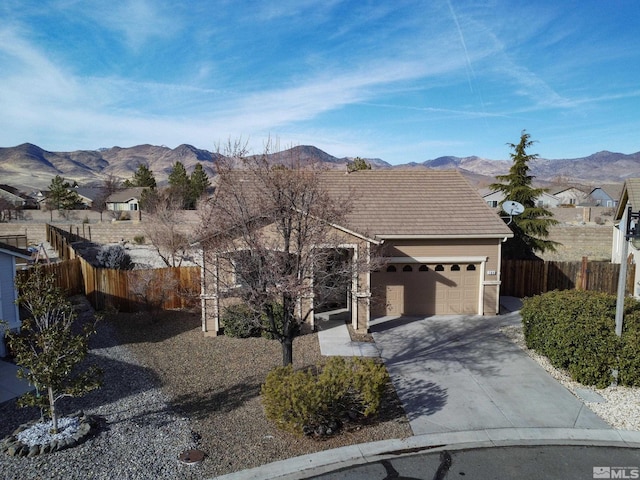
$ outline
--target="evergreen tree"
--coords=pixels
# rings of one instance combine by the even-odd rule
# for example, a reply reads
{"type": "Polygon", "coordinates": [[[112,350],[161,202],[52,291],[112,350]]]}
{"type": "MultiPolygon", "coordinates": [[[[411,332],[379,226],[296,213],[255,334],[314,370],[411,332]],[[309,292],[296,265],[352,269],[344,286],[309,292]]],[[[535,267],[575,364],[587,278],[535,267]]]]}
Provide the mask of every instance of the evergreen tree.
{"type": "Polygon", "coordinates": [[[184,208],[189,208],[190,200],[190,180],[185,168],[181,162],[177,161],[170,172],[168,179],[170,197],[176,201],[184,208]]]}
{"type": "Polygon", "coordinates": [[[72,188],[69,182],[66,182],[64,178],[58,175],[51,180],[51,182],[47,196],[46,205],[49,210],[59,210],[57,211],[71,210],[81,203],[81,200],[78,194],[72,188]]]}
{"type": "Polygon", "coordinates": [[[361,170],[369,170],[371,169],[371,165],[369,164],[363,159],[359,157],[355,157],[353,161],[353,162],[348,163],[347,167],[347,171],[350,172],[361,170]]]}
{"type": "MultiPolygon", "coordinates": [[[[549,227],[558,223],[551,212],[537,205],[537,200],[547,189],[532,187],[532,182],[535,177],[529,174],[529,167],[528,162],[537,158],[538,154],[528,154],[527,150],[533,145],[530,135],[523,130],[518,144],[507,143],[513,151],[510,155],[513,162],[508,174],[495,177],[500,183],[491,184],[489,188],[494,191],[499,191],[504,194],[505,200],[516,201],[524,206],[524,213],[513,217],[509,225],[515,236],[507,240],[502,250],[504,258],[534,259],[538,258],[535,252],[555,251],[558,243],[548,239],[549,227]]],[[[501,216],[507,216],[506,212],[502,211],[501,216]]]]}
{"type": "Polygon", "coordinates": [[[156,189],[156,181],[152,171],[144,164],[139,164],[137,169],[132,180],[125,180],[124,185],[126,187],[146,187],[152,189],[156,189]]]}
{"type": "Polygon", "coordinates": [[[190,204],[188,208],[194,208],[197,202],[206,192],[210,185],[209,179],[201,163],[197,163],[194,170],[191,175],[190,180],[190,204]]]}

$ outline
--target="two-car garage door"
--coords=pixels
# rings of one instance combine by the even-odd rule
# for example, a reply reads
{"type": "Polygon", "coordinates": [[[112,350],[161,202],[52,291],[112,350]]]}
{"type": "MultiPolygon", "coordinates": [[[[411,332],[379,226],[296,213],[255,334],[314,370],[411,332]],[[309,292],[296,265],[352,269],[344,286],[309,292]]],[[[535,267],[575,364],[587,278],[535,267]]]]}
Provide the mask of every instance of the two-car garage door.
{"type": "Polygon", "coordinates": [[[480,281],[480,265],[475,263],[453,263],[419,264],[391,264],[371,276],[373,298],[372,305],[373,316],[394,315],[474,314],[479,312],[480,281]]]}

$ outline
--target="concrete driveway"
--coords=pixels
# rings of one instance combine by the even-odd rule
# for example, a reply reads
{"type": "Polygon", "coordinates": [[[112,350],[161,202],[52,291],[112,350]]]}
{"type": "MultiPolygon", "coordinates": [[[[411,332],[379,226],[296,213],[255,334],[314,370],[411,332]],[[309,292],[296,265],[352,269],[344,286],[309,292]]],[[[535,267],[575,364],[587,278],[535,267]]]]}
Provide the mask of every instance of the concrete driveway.
{"type": "Polygon", "coordinates": [[[414,435],[424,434],[504,428],[573,428],[604,429],[612,428],[556,381],[522,350],[498,331],[501,326],[520,323],[519,312],[493,317],[471,316],[435,316],[427,318],[383,318],[372,321],[371,331],[399,396],[403,403],[414,435]]]}

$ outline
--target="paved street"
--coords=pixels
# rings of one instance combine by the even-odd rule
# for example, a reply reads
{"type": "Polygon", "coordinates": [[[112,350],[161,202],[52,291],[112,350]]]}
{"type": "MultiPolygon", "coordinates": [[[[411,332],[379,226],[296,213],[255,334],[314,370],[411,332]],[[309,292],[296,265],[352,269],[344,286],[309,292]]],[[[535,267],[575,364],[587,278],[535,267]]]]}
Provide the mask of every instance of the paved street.
{"type": "Polygon", "coordinates": [[[308,477],[317,480],[430,480],[454,479],[480,480],[501,479],[536,480],[552,479],[573,480],[590,480],[594,478],[640,478],[640,450],[629,448],[580,446],[518,446],[486,449],[476,449],[447,452],[449,457],[443,452],[435,452],[387,459],[318,476],[308,477]],[[450,458],[450,465],[447,469],[447,458],[450,458]]]}

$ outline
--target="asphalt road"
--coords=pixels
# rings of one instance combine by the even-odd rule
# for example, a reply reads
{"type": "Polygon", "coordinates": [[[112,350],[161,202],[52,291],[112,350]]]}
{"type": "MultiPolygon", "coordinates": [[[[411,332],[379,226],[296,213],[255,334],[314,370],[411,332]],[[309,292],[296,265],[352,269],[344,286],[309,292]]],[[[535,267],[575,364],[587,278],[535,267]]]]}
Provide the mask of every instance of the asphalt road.
{"type": "Polygon", "coordinates": [[[573,446],[519,446],[515,447],[498,447],[466,450],[433,452],[388,459],[324,474],[319,476],[309,477],[318,480],[438,480],[450,479],[479,480],[499,479],[536,480],[546,479],[571,480],[588,480],[596,478],[620,478],[627,479],[640,478],[640,449],[615,447],[573,446]]]}

